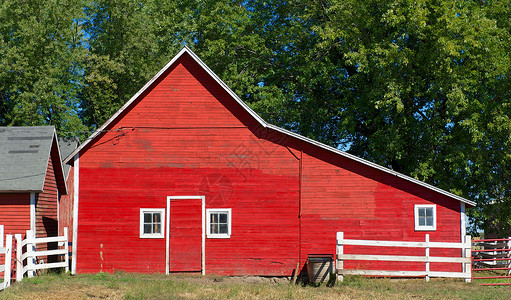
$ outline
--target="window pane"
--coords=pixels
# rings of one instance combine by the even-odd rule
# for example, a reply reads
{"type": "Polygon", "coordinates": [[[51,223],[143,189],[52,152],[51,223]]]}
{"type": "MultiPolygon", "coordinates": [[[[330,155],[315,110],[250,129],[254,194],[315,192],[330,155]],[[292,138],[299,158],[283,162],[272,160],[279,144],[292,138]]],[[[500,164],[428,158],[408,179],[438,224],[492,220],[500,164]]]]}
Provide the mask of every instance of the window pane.
{"type": "Polygon", "coordinates": [[[222,213],[218,216],[220,216],[220,223],[227,224],[227,213],[222,213]]]}
{"type": "Polygon", "coordinates": [[[224,234],[228,234],[228,228],[227,224],[220,224],[219,227],[219,233],[224,234]]]}
{"type": "Polygon", "coordinates": [[[161,214],[159,213],[154,213],[153,215],[153,219],[154,223],[161,223],[161,214]]]}
{"type": "Polygon", "coordinates": [[[144,234],[149,234],[153,233],[151,231],[151,224],[144,224],[144,234]]]}
{"type": "Polygon", "coordinates": [[[426,225],[429,226],[433,226],[433,218],[432,216],[428,216],[426,219],[426,225]]]}
{"type": "Polygon", "coordinates": [[[423,217],[419,216],[419,226],[423,226],[427,225],[425,223],[425,217],[423,217]]]}
{"type": "Polygon", "coordinates": [[[161,233],[160,227],[161,228],[160,224],[153,224],[153,233],[161,233]]]}
{"type": "Polygon", "coordinates": [[[425,214],[425,209],[423,208],[419,208],[418,210],[419,216],[420,217],[418,218],[425,217],[426,213],[425,214]]]}
{"type": "Polygon", "coordinates": [[[224,236],[229,234],[230,220],[229,210],[225,209],[212,209],[207,211],[208,216],[207,216],[209,223],[209,227],[207,232],[208,236],[211,235],[217,235],[215,236],[209,236],[215,238],[228,238],[228,236],[224,236]]]}
{"type": "Polygon", "coordinates": [[[432,217],[433,215],[433,208],[426,208],[425,210],[427,218],[428,217],[432,217]]]}
{"type": "Polygon", "coordinates": [[[149,213],[144,213],[144,223],[151,223],[151,215],[153,214],[149,213]]]}

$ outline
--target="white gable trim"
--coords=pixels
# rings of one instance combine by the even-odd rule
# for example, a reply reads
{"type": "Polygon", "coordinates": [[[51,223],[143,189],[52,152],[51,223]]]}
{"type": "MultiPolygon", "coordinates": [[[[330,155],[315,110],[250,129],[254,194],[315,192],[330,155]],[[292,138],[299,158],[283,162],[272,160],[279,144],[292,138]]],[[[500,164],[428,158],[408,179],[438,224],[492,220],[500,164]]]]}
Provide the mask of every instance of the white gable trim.
{"type": "Polygon", "coordinates": [[[461,202],[460,205],[460,220],[461,238],[461,242],[464,242],[464,238],[466,235],[466,216],[465,207],[465,203],[461,202]]]}
{"type": "Polygon", "coordinates": [[[99,128],[82,144],[65,159],[63,163],[66,163],[101,133],[109,125],[118,117],[142,94],[166,71],[185,53],[189,54],[192,58],[198,64],[236,101],[264,128],[268,128],[308,143],[319,147],[347,158],[377,169],[414,183],[452,198],[472,206],[476,206],[475,202],[469,200],[423,182],[374,163],[345,152],[298,134],[270,124],[265,121],[246,104],[192,51],[185,45],[178,54],[146,84],[107,121],[99,128]]]}
{"type": "MultiPolygon", "coordinates": [[[[56,146],[58,155],[58,162],[53,162],[54,166],[56,163],[59,167],[59,171],[62,175],[65,193],[67,196],[68,192],[67,182],[64,170],[64,163],[61,156],[60,149],[60,145],[59,145],[57,133],[55,127],[54,129],[52,145],[50,148],[50,157],[51,155],[52,147],[54,142],[56,146]]],[[[58,185],[58,182],[56,178],[57,183],[58,185]]]]}
{"type": "Polygon", "coordinates": [[[72,248],[72,259],[71,274],[76,274],[77,258],[77,251],[78,229],[78,222],[79,188],[79,154],[74,155],[74,172],[73,177],[74,175],[73,182],[74,185],[73,189],[74,193],[73,194],[73,220],[72,218],[73,225],[72,248]]]}

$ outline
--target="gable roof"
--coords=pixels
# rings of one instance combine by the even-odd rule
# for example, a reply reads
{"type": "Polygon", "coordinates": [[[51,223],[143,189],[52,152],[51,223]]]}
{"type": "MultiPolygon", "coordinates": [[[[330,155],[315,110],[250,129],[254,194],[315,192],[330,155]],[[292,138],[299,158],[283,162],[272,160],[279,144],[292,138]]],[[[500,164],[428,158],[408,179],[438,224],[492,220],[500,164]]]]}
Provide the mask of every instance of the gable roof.
{"type": "Polygon", "coordinates": [[[63,176],[63,171],[55,127],[51,126],[36,126],[32,127],[0,127],[0,192],[43,192],[44,184],[49,160],[52,156],[54,165],[54,171],[57,181],[57,185],[61,193],[67,193],[67,188],[63,176]]]}
{"type": "Polygon", "coordinates": [[[170,68],[174,65],[179,58],[186,54],[190,56],[202,69],[206,71],[211,78],[217,83],[243,108],[264,128],[276,131],[326,150],[384,172],[411,182],[452,198],[474,207],[477,203],[464,198],[405,175],[353,155],[335,148],[287,130],[268,123],[265,121],[246,104],[191,50],[185,45],[178,54],[148,82],[108,120],[99,128],[82,144],[65,159],[63,163],[68,163],[74,156],[87,146],[90,142],[96,138],[129,107],[147,90],[170,68]]]}

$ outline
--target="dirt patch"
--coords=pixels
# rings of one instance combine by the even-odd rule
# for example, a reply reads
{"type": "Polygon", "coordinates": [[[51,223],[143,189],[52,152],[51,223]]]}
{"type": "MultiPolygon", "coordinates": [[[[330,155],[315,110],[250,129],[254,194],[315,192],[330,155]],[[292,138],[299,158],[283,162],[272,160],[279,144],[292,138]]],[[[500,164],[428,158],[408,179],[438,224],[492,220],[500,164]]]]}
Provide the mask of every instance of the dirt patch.
{"type": "Polygon", "coordinates": [[[289,284],[293,278],[289,277],[276,277],[254,276],[223,276],[209,275],[203,276],[199,274],[194,275],[186,274],[173,274],[167,277],[170,280],[181,282],[195,283],[204,284],[220,284],[218,283],[231,284],[235,283],[244,284],[289,284]]]}

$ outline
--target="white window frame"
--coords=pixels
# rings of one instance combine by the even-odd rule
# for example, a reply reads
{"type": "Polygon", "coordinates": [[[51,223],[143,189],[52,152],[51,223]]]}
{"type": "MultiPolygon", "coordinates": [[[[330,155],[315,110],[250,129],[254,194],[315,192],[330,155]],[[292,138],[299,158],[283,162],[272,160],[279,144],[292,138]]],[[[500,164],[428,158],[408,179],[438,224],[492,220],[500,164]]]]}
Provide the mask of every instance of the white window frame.
{"type": "Polygon", "coordinates": [[[226,239],[230,238],[231,234],[231,223],[232,217],[231,208],[221,208],[219,209],[206,209],[206,226],[207,238],[213,238],[226,239]],[[218,213],[220,212],[227,213],[228,233],[226,234],[212,233],[210,224],[211,216],[210,218],[211,213],[218,213]]]}
{"type": "Polygon", "coordinates": [[[432,204],[427,204],[422,205],[415,205],[414,210],[415,230],[418,231],[436,231],[437,221],[436,209],[436,205],[432,204]],[[422,209],[427,209],[432,207],[433,211],[433,224],[432,226],[424,225],[419,225],[419,210],[422,209]]]}
{"type": "Polygon", "coordinates": [[[140,208],[140,217],[139,230],[139,234],[140,238],[164,238],[165,236],[165,209],[157,208],[140,208]],[[159,213],[161,217],[161,232],[159,233],[148,234],[144,233],[144,213],[149,213],[147,212],[155,213],[159,213]]]}

